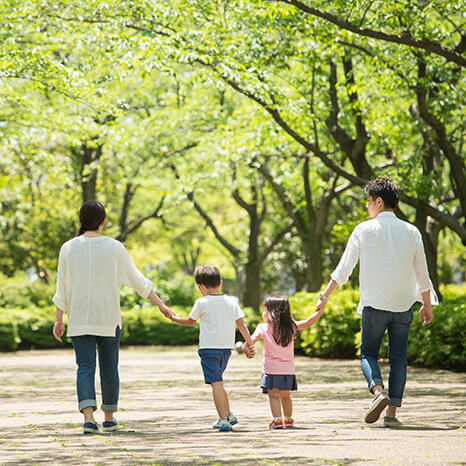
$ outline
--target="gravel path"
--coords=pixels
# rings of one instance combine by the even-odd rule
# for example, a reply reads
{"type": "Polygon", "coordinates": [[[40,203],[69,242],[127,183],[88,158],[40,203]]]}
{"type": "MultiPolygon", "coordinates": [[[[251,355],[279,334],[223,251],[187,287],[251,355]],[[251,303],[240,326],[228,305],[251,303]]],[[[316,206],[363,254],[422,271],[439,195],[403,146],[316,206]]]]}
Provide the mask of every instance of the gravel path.
{"type": "MultiPolygon", "coordinates": [[[[209,427],[216,419],[209,386],[204,385],[195,347],[178,348],[138,347],[121,350],[120,360],[120,410],[117,414],[122,428],[114,433],[84,436],[81,432],[81,416],[77,411],[74,356],[72,350],[29,351],[0,355],[0,464],[123,464],[186,465],[190,464],[285,465],[295,464],[324,465],[431,465],[466,464],[465,407],[465,375],[446,371],[409,368],[405,401],[400,414],[406,425],[400,429],[384,429],[380,422],[370,426],[364,424],[362,418],[370,399],[357,361],[322,360],[303,357],[296,357],[299,390],[293,396],[296,428],[271,432],[267,428],[270,416],[267,398],[258,388],[261,369],[261,353],[254,361],[233,353],[225,377],[232,409],[240,421],[233,432],[220,433],[209,427]]],[[[102,421],[102,413],[98,410],[96,418],[102,421]]]]}

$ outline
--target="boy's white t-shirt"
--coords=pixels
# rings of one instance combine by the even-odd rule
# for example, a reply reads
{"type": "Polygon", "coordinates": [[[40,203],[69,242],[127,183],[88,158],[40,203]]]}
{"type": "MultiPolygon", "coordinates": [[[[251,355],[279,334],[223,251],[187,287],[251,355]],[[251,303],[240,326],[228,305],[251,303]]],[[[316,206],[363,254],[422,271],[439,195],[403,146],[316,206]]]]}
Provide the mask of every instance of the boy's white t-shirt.
{"type": "Polygon", "coordinates": [[[234,348],[235,340],[236,320],[245,316],[239,305],[239,301],[237,297],[225,295],[206,295],[196,301],[189,316],[193,320],[199,320],[200,329],[199,344],[199,349],[204,349],[208,348],[215,349],[229,349],[234,348]]]}

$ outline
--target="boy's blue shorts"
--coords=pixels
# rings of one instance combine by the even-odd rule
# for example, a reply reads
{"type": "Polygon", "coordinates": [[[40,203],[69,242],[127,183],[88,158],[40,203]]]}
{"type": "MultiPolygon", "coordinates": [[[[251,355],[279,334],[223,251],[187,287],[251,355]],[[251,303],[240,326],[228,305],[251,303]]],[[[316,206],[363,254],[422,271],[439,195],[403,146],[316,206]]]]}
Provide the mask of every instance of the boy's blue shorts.
{"type": "Polygon", "coordinates": [[[205,383],[209,384],[223,381],[222,375],[225,370],[231,354],[231,349],[199,349],[198,353],[201,359],[201,364],[204,376],[205,383]]]}

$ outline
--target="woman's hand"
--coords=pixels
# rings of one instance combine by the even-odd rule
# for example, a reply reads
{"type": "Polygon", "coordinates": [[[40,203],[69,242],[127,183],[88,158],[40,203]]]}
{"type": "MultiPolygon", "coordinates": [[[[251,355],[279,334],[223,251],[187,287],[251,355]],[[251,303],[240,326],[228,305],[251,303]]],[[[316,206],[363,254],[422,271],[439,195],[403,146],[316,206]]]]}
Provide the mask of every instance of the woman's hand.
{"type": "Polygon", "coordinates": [[[165,317],[171,320],[172,317],[176,317],[175,313],[169,308],[166,305],[162,304],[159,307],[159,309],[165,317]]]}
{"type": "Polygon", "coordinates": [[[62,342],[62,337],[64,333],[64,324],[62,320],[56,320],[54,324],[53,331],[53,336],[60,342],[62,342]]]}

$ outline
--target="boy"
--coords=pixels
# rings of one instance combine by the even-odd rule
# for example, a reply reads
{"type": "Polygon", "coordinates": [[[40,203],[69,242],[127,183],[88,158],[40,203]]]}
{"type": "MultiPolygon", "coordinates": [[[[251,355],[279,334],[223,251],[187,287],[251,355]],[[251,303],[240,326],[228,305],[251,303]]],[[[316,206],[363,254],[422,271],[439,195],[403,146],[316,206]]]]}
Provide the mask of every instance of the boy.
{"type": "Polygon", "coordinates": [[[196,268],[194,276],[197,285],[203,297],[196,301],[188,318],[171,317],[172,321],[185,326],[193,326],[198,319],[200,321],[199,354],[205,382],[211,385],[214,403],[218,413],[219,420],[211,426],[222,431],[231,431],[233,425],[238,422],[237,418],[231,413],[227,394],[224,387],[222,375],[227,365],[232,349],[235,345],[235,323],[244,338],[246,343],[246,354],[251,358],[254,352],[250,333],[242,318],[244,314],[238,305],[238,298],[221,293],[222,282],[219,270],[213,265],[204,265],[196,268]]]}

